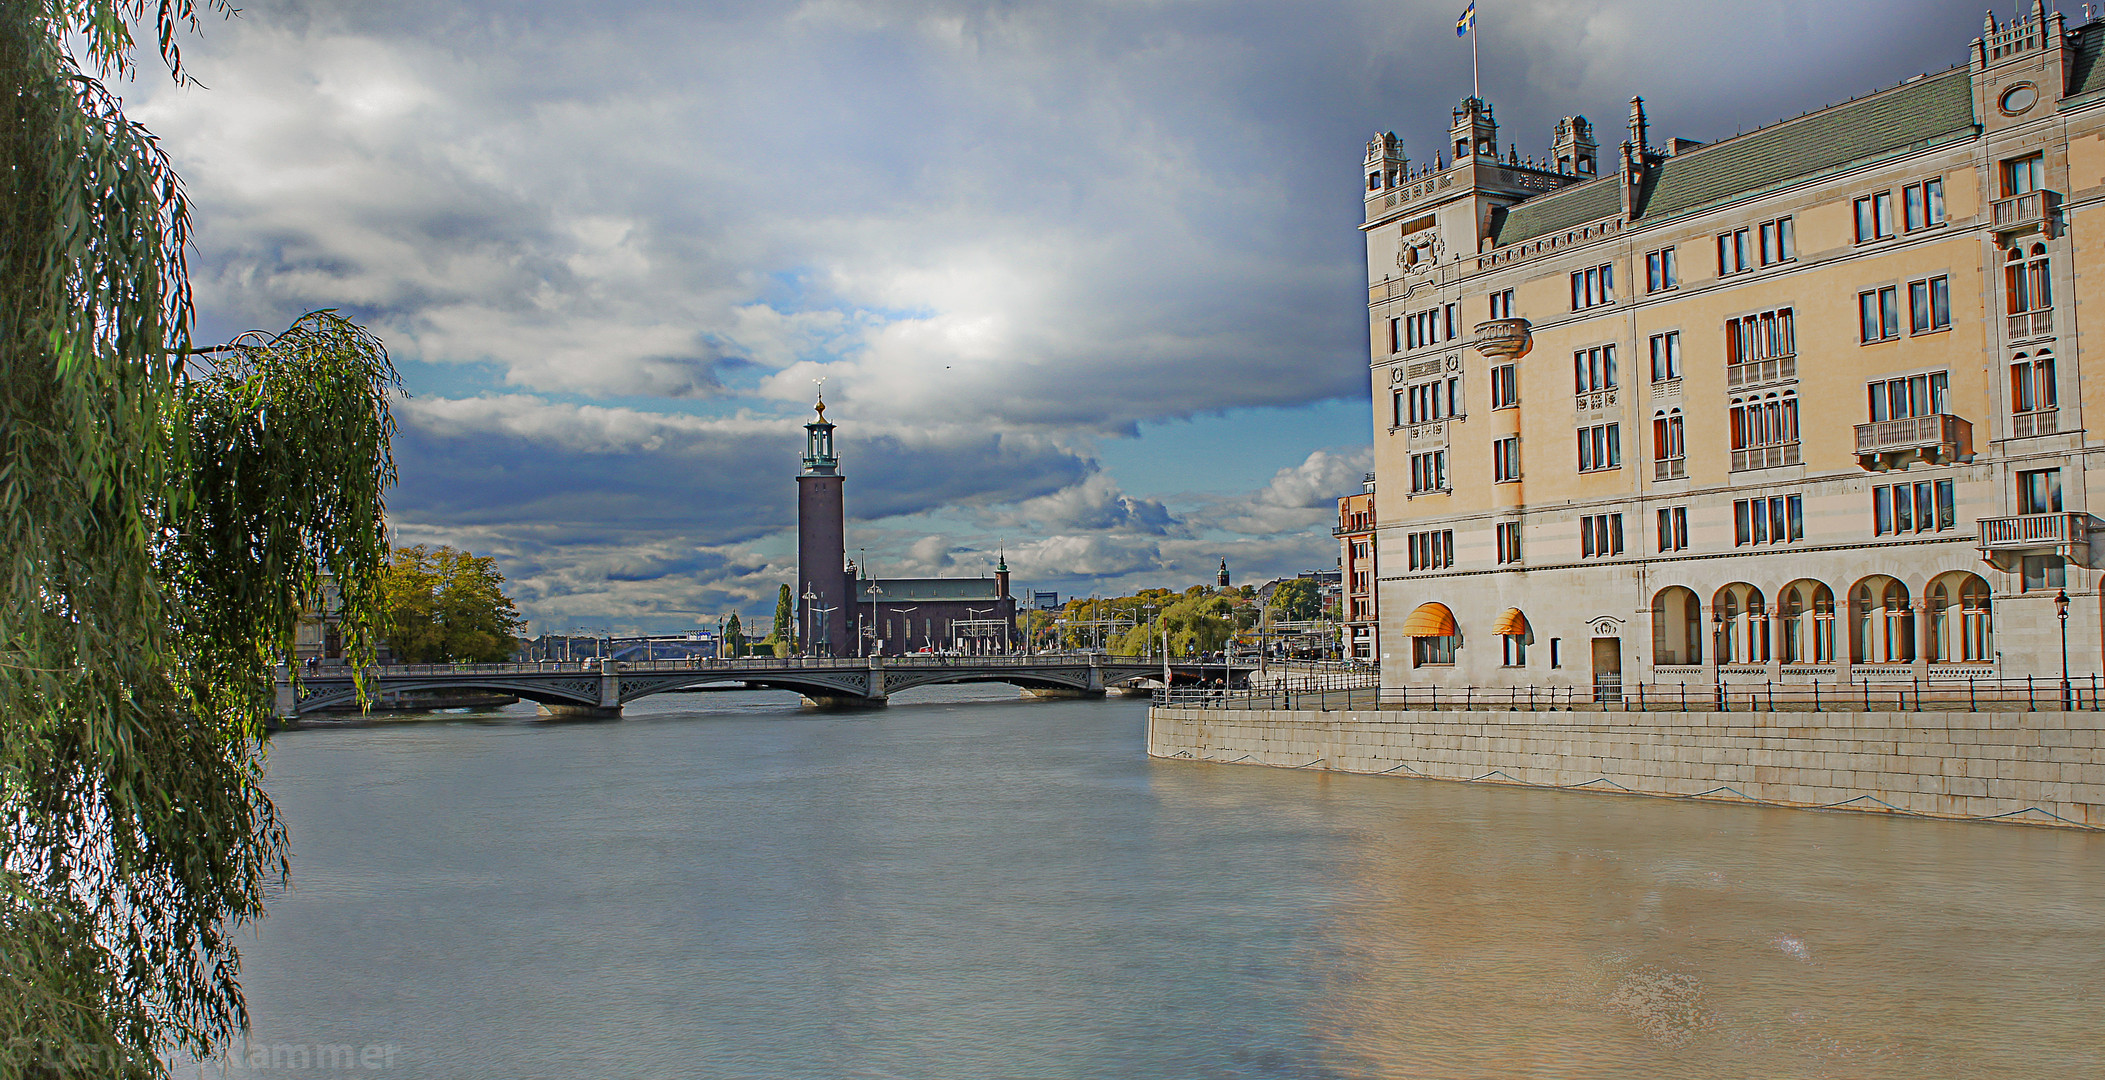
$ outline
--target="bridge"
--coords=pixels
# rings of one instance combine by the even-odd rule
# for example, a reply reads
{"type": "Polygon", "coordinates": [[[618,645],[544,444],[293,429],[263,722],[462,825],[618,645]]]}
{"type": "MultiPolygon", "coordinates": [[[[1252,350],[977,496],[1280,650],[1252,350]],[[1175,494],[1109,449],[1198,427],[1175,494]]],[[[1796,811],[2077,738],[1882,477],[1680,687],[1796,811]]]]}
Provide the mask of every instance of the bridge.
{"type": "MultiPolygon", "coordinates": [[[[1109,688],[1167,681],[1172,685],[1246,685],[1254,665],[1247,662],[1170,662],[1089,652],[926,657],[685,659],[636,662],[533,662],[529,663],[377,666],[366,671],[368,696],[395,691],[475,690],[512,695],[539,703],[544,714],[560,717],[616,717],[627,702],[654,694],[729,683],[797,692],[821,708],[881,708],[892,694],[921,686],[962,683],[1007,683],[1046,697],[1101,697],[1109,688]]],[[[276,711],[281,719],[356,705],[356,690],[349,669],[335,668],[278,681],[276,711]]]]}

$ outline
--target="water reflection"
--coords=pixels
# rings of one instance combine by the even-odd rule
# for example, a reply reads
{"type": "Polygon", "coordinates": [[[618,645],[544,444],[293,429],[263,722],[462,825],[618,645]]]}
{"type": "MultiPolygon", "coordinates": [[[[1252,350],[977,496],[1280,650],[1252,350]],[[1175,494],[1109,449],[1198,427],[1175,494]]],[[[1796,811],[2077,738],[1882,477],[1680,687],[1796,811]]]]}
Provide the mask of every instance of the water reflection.
{"type": "Polygon", "coordinates": [[[2082,1075],[2096,1073],[2105,907],[2097,898],[2102,839],[2040,830],[1741,808],[1144,759],[1139,702],[1014,702],[998,689],[919,690],[883,713],[814,715],[780,693],[646,698],[619,724],[547,725],[516,715],[288,733],[273,748],[271,783],[293,829],[296,882],[244,954],[259,1046],[390,1045],[391,1076],[472,1077],[1401,1077],[2082,1075]]]}

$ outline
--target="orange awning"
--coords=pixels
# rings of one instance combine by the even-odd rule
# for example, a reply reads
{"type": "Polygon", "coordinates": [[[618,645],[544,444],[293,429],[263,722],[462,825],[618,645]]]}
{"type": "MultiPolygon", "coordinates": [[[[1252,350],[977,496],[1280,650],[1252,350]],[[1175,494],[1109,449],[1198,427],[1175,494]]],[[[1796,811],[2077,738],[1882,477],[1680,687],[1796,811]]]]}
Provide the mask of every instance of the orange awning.
{"type": "Polygon", "coordinates": [[[1445,605],[1434,602],[1420,604],[1406,619],[1402,632],[1407,637],[1443,637],[1457,635],[1457,625],[1451,612],[1445,605]]]}
{"type": "Polygon", "coordinates": [[[1528,623],[1521,611],[1516,608],[1509,608],[1504,611],[1495,622],[1492,632],[1496,635],[1525,635],[1529,633],[1528,623]]]}

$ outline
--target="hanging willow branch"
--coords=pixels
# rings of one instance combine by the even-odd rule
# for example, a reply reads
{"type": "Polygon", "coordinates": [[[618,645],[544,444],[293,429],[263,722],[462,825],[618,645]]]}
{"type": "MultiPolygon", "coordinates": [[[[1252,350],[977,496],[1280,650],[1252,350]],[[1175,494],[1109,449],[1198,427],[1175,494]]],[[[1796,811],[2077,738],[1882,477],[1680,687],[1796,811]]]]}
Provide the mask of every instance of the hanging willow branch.
{"type": "MultiPolygon", "coordinates": [[[[395,378],[378,340],[332,312],[313,313],[274,338],[246,338],[211,362],[189,359],[191,307],[183,255],[190,224],[183,188],[151,134],[124,119],[115,101],[64,52],[65,34],[80,32],[105,72],[130,48],[125,19],[145,17],[140,0],[0,2],[0,719],[0,1077],[155,1077],[170,1050],[208,1058],[246,1027],[233,936],[287,872],[285,837],[259,779],[274,667],[289,650],[294,620],[332,574],[356,653],[370,655],[385,487],[392,481],[387,403],[395,378]]],[[[190,17],[191,3],[165,0],[158,7],[163,53],[177,71],[171,33],[190,17]]]]}

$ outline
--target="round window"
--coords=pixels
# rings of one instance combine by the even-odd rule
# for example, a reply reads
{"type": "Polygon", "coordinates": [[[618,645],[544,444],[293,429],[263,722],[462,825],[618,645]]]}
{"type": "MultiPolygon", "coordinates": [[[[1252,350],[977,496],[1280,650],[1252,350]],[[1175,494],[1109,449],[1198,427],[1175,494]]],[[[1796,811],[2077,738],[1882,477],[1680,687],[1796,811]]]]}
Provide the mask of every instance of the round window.
{"type": "Polygon", "coordinates": [[[1999,106],[2003,114],[2015,116],[2027,111],[2037,102],[2037,90],[2032,84],[2024,83],[2013,87],[2005,92],[2000,99],[1999,106]]]}

